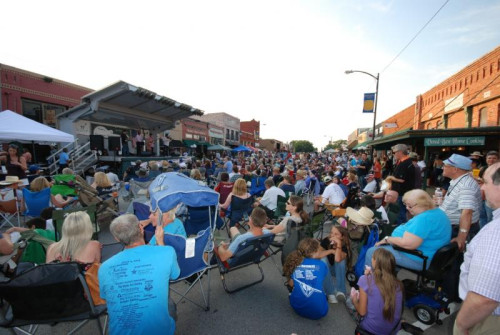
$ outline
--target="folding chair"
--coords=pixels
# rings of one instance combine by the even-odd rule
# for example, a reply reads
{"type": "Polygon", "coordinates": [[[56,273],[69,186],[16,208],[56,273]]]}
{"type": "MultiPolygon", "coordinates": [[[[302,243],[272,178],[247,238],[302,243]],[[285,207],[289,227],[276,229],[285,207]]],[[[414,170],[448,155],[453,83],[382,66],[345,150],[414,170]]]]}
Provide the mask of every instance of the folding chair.
{"type": "Polygon", "coordinates": [[[106,326],[102,327],[99,317],[108,311],[106,305],[95,306],[89,289],[81,270],[81,265],[75,262],[53,263],[45,264],[34,267],[4,283],[0,283],[0,297],[9,304],[3,319],[0,323],[0,327],[13,328],[25,334],[35,334],[39,324],[50,324],[69,321],[81,321],[69,334],[73,334],[91,319],[96,320],[100,334],[104,334],[104,330],[106,326]],[[19,327],[31,325],[28,331],[19,327]]]}
{"type": "Polygon", "coordinates": [[[0,190],[0,216],[3,222],[0,224],[0,228],[7,224],[13,227],[20,226],[20,216],[19,205],[15,188],[4,188],[0,190]]]}
{"type": "Polygon", "coordinates": [[[264,280],[264,274],[262,269],[259,264],[269,256],[269,254],[267,250],[271,244],[274,238],[275,234],[264,234],[264,235],[253,237],[242,242],[238,247],[235,253],[231,258],[224,262],[221,261],[217,255],[216,258],[223,286],[226,292],[233,293],[239,291],[257,284],[264,280]],[[260,278],[250,283],[233,289],[229,289],[226,283],[226,275],[230,272],[249,266],[254,264],[258,266],[261,274],[260,278]]]}
{"type": "Polygon", "coordinates": [[[219,229],[224,225],[223,221],[218,214],[215,206],[193,207],[187,205],[188,212],[186,216],[183,221],[187,236],[194,235],[210,226],[210,219],[214,217],[216,213],[217,215],[215,222],[215,227],[219,229]]]}
{"type": "MultiPolygon", "coordinates": [[[[235,226],[235,225],[243,220],[248,222],[248,216],[252,210],[253,196],[246,199],[242,199],[236,196],[233,196],[231,202],[230,208],[225,217],[226,221],[226,228],[229,229],[229,227],[235,226]]],[[[228,233],[229,235],[229,230],[228,233]]]]}
{"type": "Polygon", "coordinates": [[[51,192],[50,188],[47,188],[38,192],[32,192],[26,188],[22,188],[24,202],[26,207],[25,217],[39,217],[43,209],[50,207],[51,197],[51,192]]]}
{"type": "MultiPolygon", "coordinates": [[[[150,207],[147,205],[140,202],[133,202],[132,205],[134,213],[134,214],[140,221],[142,220],[146,220],[149,218],[150,214],[150,207]]],[[[152,224],[148,224],[144,229],[144,238],[146,243],[150,243],[149,242],[154,235],[155,229],[155,228],[152,224]]]]}
{"type": "Polygon", "coordinates": [[[265,181],[267,178],[265,177],[258,176],[254,177],[253,176],[251,183],[250,191],[249,193],[253,196],[258,196],[262,195],[265,191],[265,181]]]}
{"type": "Polygon", "coordinates": [[[96,204],[87,207],[81,208],[76,208],[65,210],[57,210],[53,211],[53,222],[55,233],[55,240],[56,242],[60,240],[62,236],[62,226],[64,221],[68,214],[80,211],[85,211],[89,216],[91,221],[94,228],[94,233],[92,238],[97,241],[98,233],[100,232],[100,228],[97,222],[96,217],[96,204]]]}
{"type": "Polygon", "coordinates": [[[213,243],[211,239],[211,228],[209,224],[206,229],[199,232],[197,236],[193,238],[186,238],[182,236],[168,233],[164,235],[164,239],[165,245],[171,246],[175,249],[180,270],[179,278],[170,282],[175,283],[190,278],[188,288],[182,292],[177,291],[174,287],[170,286],[170,290],[180,296],[177,304],[185,299],[198,306],[206,311],[210,310],[210,271],[209,273],[210,266],[207,261],[213,249],[213,243]],[[186,296],[196,284],[199,284],[200,290],[203,300],[203,305],[186,296]],[[206,294],[202,281],[202,277],[206,273],[207,277],[206,294]]]}
{"type": "Polygon", "coordinates": [[[119,242],[115,242],[115,243],[104,244],[102,245],[101,254],[101,263],[103,263],[118,253],[124,250],[125,245],[119,242]]]}
{"type": "Polygon", "coordinates": [[[277,195],[277,206],[275,211],[274,212],[274,219],[277,223],[278,222],[285,216],[286,212],[286,203],[288,200],[289,196],[287,195],[284,197],[280,195],[277,195]]]}

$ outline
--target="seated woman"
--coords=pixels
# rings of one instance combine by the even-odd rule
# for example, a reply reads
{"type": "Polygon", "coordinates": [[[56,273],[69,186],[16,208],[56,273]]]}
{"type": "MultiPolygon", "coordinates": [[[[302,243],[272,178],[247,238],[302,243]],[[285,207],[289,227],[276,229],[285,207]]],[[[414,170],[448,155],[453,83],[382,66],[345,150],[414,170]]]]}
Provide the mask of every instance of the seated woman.
{"type": "Polygon", "coordinates": [[[94,182],[91,186],[97,190],[98,191],[98,195],[104,199],[111,197],[111,195],[115,190],[106,174],[103,172],[96,172],[94,176],[94,182]]]}
{"type": "Polygon", "coordinates": [[[251,196],[247,191],[247,185],[244,179],[240,178],[239,177],[234,184],[232,192],[229,194],[225,202],[220,206],[222,209],[226,209],[230,206],[233,196],[242,199],[246,199],[250,197],[251,196]]]}
{"type": "Polygon", "coordinates": [[[219,184],[213,189],[220,194],[219,201],[220,205],[224,203],[231,192],[233,188],[233,183],[229,182],[229,174],[226,172],[222,172],[221,174],[220,172],[220,176],[221,182],[220,180],[219,184]]]}
{"type": "Polygon", "coordinates": [[[391,237],[387,236],[373,247],[368,249],[365,260],[365,265],[370,265],[375,250],[379,248],[384,248],[393,254],[396,260],[396,264],[406,268],[417,270],[421,270],[423,265],[423,260],[419,257],[395,250],[392,245],[411,250],[420,250],[424,255],[428,257],[427,268],[430,264],[430,261],[438,249],[450,242],[451,238],[451,224],[449,219],[445,213],[440,209],[435,207],[433,200],[427,192],[419,189],[415,189],[404,193],[403,200],[408,212],[414,217],[405,224],[399,226],[393,231],[391,237]]]}
{"type": "MultiPolygon", "coordinates": [[[[33,192],[39,192],[47,188],[51,188],[51,185],[45,177],[40,176],[40,177],[35,178],[30,184],[30,191],[33,192]]],[[[55,195],[51,194],[51,205],[57,208],[63,208],[73,202],[74,198],[72,197],[68,197],[65,199],[61,194],[57,194],[55,195]]]]}
{"type": "Polygon", "coordinates": [[[329,236],[325,238],[321,241],[322,250],[333,252],[321,258],[329,270],[329,275],[326,276],[325,283],[325,289],[329,303],[336,303],[340,299],[345,301],[346,297],[346,284],[345,286],[346,268],[351,268],[351,246],[347,228],[339,226],[334,226],[331,230],[329,236]]]}
{"type": "Polygon", "coordinates": [[[286,237],[287,225],[289,220],[293,220],[297,225],[304,225],[308,223],[309,219],[308,214],[304,211],[303,206],[303,199],[300,197],[292,194],[286,203],[286,210],[290,215],[283,218],[283,220],[277,225],[272,225],[266,224],[265,227],[266,229],[270,229],[270,232],[276,235],[274,241],[279,242],[283,242],[286,237]]]}
{"type": "Polygon", "coordinates": [[[93,263],[100,263],[101,259],[101,242],[91,240],[94,230],[89,216],[85,211],[80,211],[69,214],[63,222],[62,231],[62,236],[60,241],[50,245],[47,250],[46,259],[47,263],[57,260],[62,262],[75,261],[86,264],[93,263]]]}
{"type": "Polygon", "coordinates": [[[319,259],[320,243],[316,239],[306,238],[299,243],[298,249],[290,254],[287,258],[283,268],[283,274],[288,280],[287,285],[291,293],[289,296],[290,303],[295,312],[303,317],[315,320],[322,318],[328,313],[328,306],[326,294],[323,289],[324,281],[327,275],[328,271],[324,263],[319,259]]]}
{"type": "Polygon", "coordinates": [[[360,277],[358,283],[360,291],[351,290],[351,300],[347,302],[347,306],[354,307],[358,314],[363,318],[359,326],[364,330],[373,334],[388,335],[397,333],[402,315],[403,303],[403,292],[404,288],[402,284],[396,277],[396,261],[393,255],[385,249],[381,248],[376,250],[373,254],[371,260],[371,269],[367,269],[364,275],[360,277]]]}

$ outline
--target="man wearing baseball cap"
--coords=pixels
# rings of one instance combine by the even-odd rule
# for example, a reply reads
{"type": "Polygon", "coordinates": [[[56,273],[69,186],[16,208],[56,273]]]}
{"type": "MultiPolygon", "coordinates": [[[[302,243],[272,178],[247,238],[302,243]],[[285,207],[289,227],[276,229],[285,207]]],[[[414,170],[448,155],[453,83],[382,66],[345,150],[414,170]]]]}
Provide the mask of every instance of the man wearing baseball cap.
{"type": "MultiPolygon", "coordinates": [[[[439,208],[444,211],[450,220],[452,225],[452,242],[457,242],[460,251],[464,252],[466,242],[473,238],[475,234],[479,231],[479,219],[481,196],[480,188],[478,184],[471,175],[471,159],[458,154],[454,154],[444,161],[443,176],[451,179],[449,187],[439,208]]],[[[449,277],[445,282],[445,290],[452,301],[457,299],[458,293],[458,286],[459,266],[463,261],[463,254],[460,254],[456,262],[449,273],[449,277]]]]}
{"type": "Polygon", "coordinates": [[[398,192],[398,202],[400,206],[400,214],[398,220],[398,224],[406,223],[406,206],[404,206],[402,199],[406,192],[414,189],[414,180],[415,176],[414,167],[412,161],[408,155],[408,147],[404,144],[398,144],[392,147],[392,151],[397,161],[392,175],[387,178],[392,181],[392,185],[391,189],[398,192]]]}

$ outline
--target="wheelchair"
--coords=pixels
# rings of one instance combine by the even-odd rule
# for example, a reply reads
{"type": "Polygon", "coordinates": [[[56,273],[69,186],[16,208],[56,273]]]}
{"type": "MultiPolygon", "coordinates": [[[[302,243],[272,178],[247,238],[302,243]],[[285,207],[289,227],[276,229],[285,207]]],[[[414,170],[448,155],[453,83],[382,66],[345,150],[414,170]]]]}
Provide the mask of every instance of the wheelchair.
{"type": "Polygon", "coordinates": [[[430,261],[430,266],[426,270],[428,259],[420,250],[408,250],[393,245],[393,249],[420,257],[423,261],[423,266],[421,271],[406,268],[398,265],[398,267],[403,268],[417,275],[417,280],[407,279],[403,280],[406,296],[406,306],[412,310],[416,318],[421,322],[427,325],[432,325],[435,323],[441,326],[442,322],[439,318],[440,313],[450,314],[449,304],[450,302],[441,286],[446,272],[450,270],[452,266],[459,254],[458,244],[454,242],[439,248],[430,261]]]}

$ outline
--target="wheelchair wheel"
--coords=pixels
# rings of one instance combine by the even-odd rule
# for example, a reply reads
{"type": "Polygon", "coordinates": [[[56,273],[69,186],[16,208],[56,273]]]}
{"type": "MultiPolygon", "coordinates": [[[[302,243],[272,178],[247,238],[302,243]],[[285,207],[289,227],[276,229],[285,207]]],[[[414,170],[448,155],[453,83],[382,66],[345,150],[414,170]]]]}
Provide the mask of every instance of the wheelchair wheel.
{"type": "Polygon", "coordinates": [[[435,309],[423,304],[417,304],[413,309],[414,314],[417,319],[421,322],[427,325],[433,325],[436,321],[436,314],[437,314],[435,309]]]}

